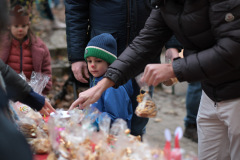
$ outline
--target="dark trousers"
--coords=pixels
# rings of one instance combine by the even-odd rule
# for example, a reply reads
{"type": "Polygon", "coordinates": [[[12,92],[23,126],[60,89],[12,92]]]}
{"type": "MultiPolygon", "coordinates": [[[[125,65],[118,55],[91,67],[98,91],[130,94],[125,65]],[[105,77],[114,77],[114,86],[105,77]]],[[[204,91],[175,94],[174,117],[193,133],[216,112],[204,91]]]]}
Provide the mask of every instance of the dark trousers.
{"type": "Polygon", "coordinates": [[[187,114],[185,118],[184,119],[186,128],[188,125],[189,124],[196,124],[196,120],[199,107],[200,103],[201,96],[202,94],[202,90],[201,83],[199,82],[192,82],[194,83],[189,83],[188,86],[186,98],[186,108],[187,114]]]}

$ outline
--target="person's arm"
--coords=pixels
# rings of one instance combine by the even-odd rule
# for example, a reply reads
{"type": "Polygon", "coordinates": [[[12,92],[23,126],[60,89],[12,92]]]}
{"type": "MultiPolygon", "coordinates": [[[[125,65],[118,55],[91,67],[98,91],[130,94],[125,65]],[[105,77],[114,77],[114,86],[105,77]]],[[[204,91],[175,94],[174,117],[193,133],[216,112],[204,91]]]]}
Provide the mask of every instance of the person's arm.
{"type": "Polygon", "coordinates": [[[196,81],[204,80],[213,78],[228,72],[232,70],[240,68],[240,53],[239,55],[240,47],[240,14],[240,1],[234,1],[234,3],[230,3],[233,1],[212,1],[210,5],[209,12],[209,17],[205,17],[210,20],[212,33],[216,42],[212,47],[190,55],[182,59],[178,59],[173,61],[173,67],[175,74],[177,78],[180,82],[185,81],[191,82],[196,81]],[[227,16],[228,12],[234,16],[232,22],[227,22],[227,16]]]}
{"type": "Polygon", "coordinates": [[[0,59],[0,70],[3,78],[6,85],[6,89],[8,97],[14,101],[18,101],[22,100],[30,93],[31,89],[31,88],[27,83],[27,82],[22,79],[11,67],[7,65],[0,59]]]}
{"type": "Polygon", "coordinates": [[[87,36],[88,31],[89,10],[89,0],[65,0],[65,6],[66,24],[67,44],[68,58],[71,64],[72,70],[74,74],[75,78],[81,82],[85,83],[89,82],[83,77],[89,78],[89,76],[86,63],[84,59],[84,51],[88,41],[88,34],[87,36]]]}
{"type": "Polygon", "coordinates": [[[27,94],[27,96],[22,100],[20,100],[20,102],[25,104],[38,111],[43,115],[50,116],[48,115],[52,112],[55,112],[55,110],[51,105],[45,98],[45,97],[40,95],[32,90],[31,90],[29,94],[27,94]]]}
{"type": "Polygon", "coordinates": [[[70,111],[79,105],[80,108],[84,108],[89,105],[95,103],[101,96],[104,91],[108,88],[113,86],[114,84],[115,83],[111,80],[107,78],[103,78],[102,80],[98,82],[95,86],[83,92],[79,93],[79,96],[77,100],[72,103],[69,109],[70,111]]]}
{"type": "Polygon", "coordinates": [[[52,112],[55,111],[51,105],[47,102],[46,101],[44,97],[40,95],[33,91],[31,87],[29,86],[27,82],[22,79],[18,74],[1,60],[0,61],[0,70],[4,81],[6,86],[6,91],[8,98],[14,101],[19,101],[28,105],[32,108],[37,110],[46,115],[47,115],[52,112]]]}
{"type": "Polygon", "coordinates": [[[51,62],[51,58],[50,53],[46,45],[43,42],[43,47],[45,51],[43,59],[42,64],[41,72],[49,77],[49,79],[48,83],[47,83],[45,88],[43,89],[42,93],[46,95],[50,90],[52,86],[52,73],[51,62]]]}

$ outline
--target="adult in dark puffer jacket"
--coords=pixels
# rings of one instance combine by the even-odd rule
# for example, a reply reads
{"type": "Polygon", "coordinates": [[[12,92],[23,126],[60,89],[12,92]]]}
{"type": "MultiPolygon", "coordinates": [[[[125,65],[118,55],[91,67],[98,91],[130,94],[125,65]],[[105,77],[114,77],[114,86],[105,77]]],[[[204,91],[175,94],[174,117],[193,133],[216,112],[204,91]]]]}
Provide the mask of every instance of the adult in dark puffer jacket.
{"type": "Polygon", "coordinates": [[[134,39],[133,42],[109,68],[104,78],[94,87],[80,94],[79,98],[74,104],[78,103],[86,105],[97,100],[102,91],[111,86],[118,86],[126,82],[145,66],[149,60],[157,55],[159,50],[163,47],[164,43],[174,34],[184,47],[184,58],[176,58],[172,64],[151,64],[146,66],[142,80],[149,85],[156,85],[170,78],[177,77],[180,82],[185,81],[190,82],[201,81],[203,90],[202,96],[197,119],[198,126],[199,146],[199,160],[216,159],[220,160],[231,159],[239,159],[240,155],[239,149],[240,147],[240,127],[239,123],[240,119],[239,112],[240,114],[240,62],[240,0],[234,0],[162,0],[158,5],[161,9],[154,9],[146,22],[144,29],[140,32],[139,36],[134,39]]]}
{"type": "MultiPolygon", "coordinates": [[[[72,70],[76,79],[83,83],[89,82],[82,76],[89,77],[87,68],[86,64],[84,60],[84,50],[89,40],[90,39],[100,34],[105,33],[110,33],[116,39],[117,43],[117,52],[119,56],[144,26],[146,20],[149,16],[152,8],[150,5],[149,0],[131,0],[127,1],[119,0],[80,0],[67,0],[65,1],[67,32],[67,42],[68,58],[71,63],[72,70]]],[[[131,134],[136,135],[141,135],[145,133],[145,127],[148,121],[148,118],[143,118],[139,117],[134,114],[132,119],[132,123],[131,134]]],[[[134,79],[132,79],[133,86],[134,90],[133,96],[131,98],[133,109],[134,111],[137,105],[136,97],[139,93],[140,89],[134,79]]],[[[167,48],[176,48],[180,50],[182,49],[181,44],[177,43],[175,39],[174,43],[169,44],[167,48]]],[[[149,63],[160,63],[160,52],[159,55],[149,63]]]]}

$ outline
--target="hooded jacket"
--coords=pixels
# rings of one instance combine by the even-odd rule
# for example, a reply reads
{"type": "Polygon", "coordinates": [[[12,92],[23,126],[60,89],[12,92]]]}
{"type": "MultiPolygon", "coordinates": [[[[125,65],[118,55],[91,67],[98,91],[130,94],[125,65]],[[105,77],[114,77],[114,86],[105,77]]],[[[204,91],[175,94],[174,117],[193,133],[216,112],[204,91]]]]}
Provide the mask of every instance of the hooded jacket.
{"type": "MultiPolygon", "coordinates": [[[[120,118],[126,121],[129,129],[130,127],[131,129],[131,121],[133,113],[131,100],[130,97],[133,93],[133,89],[131,80],[130,80],[125,84],[116,89],[111,87],[104,91],[99,100],[92,105],[93,106],[97,108],[100,112],[106,112],[112,120],[112,123],[115,119],[120,118]]],[[[94,77],[92,81],[90,83],[90,87],[91,87],[97,84],[103,77],[94,78],[96,77],[94,77]]]]}
{"type": "Polygon", "coordinates": [[[52,82],[51,78],[52,74],[51,63],[51,57],[48,49],[41,39],[39,38],[32,37],[32,44],[30,50],[27,46],[23,41],[23,45],[19,45],[21,44],[16,40],[15,39],[11,42],[8,37],[8,35],[5,35],[3,40],[4,44],[2,48],[0,49],[2,50],[0,56],[2,60],[7,64],[9,59],[13,60],[11,57],[12,55],[15,60],[16,61],[11,61],[11,65],[15,66],[15,70],[18,74],[22,71],[26,72],[29,78],[30,73],[29,74],[30,69],[34,69],[30,71],[34,71],[38,73],[42,73],[50,77],[50,78],[47,84],[42,93],[47,94],[50,90],[52,86],[52,82]],[[19,61],[15,59],[19,57],[19,61]],[[31,56],[28,55],[31,54],[31,56]]]}
{"type": "Polygon", "coordinates": [[[184,0],[180,1],[176,0],[165,0],[158,3],[159,9],[153,9],[150,16],[146,22],[145,27],[129,46],[113,64],[112,63],[104,76],[109,78],[115,82],[116,87],[125,83],[137,73],[146,66],[149,60],[157,56],[158,52],[170,37],[174,34],[179,41],[184,47],[184,59],[179,58],[174,60],[173,64],[174,73],[180,82],[185,81],[190,82],[201,81],[204,92],[215,102],[232,99],[240,97],[240,53],[240,0],[184,0]]]}

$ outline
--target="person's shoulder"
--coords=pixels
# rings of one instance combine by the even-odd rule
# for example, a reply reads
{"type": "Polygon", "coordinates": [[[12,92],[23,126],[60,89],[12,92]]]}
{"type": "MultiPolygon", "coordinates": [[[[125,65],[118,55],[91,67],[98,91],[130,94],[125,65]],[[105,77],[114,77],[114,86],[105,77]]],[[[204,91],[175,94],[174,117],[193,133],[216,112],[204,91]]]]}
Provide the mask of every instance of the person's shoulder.
{"type": "Polygon", "coordinates": [[[130,79],[128,82],[124,84],[119,86],[118,88],[114,88],[112,87],[108,88],[110,93],[110,91],[113,92],[127,92],[128,95],[132,95],[133,91],[132,81],[130,79]]]}
{"type": "Polygon", "coordinates": [[[132,88],[132,80],[130,79],[131,80],[127,80],[129,81],[121,86],[123,86],[129,88],[129,87],[132,88]]]}
{"type": "Polygon", "coordinates": [[[46,45],[43,40],[39,37],[35,36],[31,36],[32,41],[32,45],[34,45],[40,47],[46,47],[46,45]]]}
{"type": "Polygon", "coordinates": [[[1,47],[0,58],[5,62],[7,61],[9,53],[11,46],[11,41],[10,34],[8,33],[2,33],[4,34],[0,35],[1,39],[1,47]]]}
{"type": "Polygon", "coordinates": [[[127,91],[128,95],[132,95],[133,93],[133,89],[132,80],[129,80],[128,82],[123,85],[122,85],[126,91],[127,91]]]}
{"type": "Polygon", "coordinates": [[[2,47],[7,46],[5,45],[10,43],[10,34],[7,32],[5,32],[0,35],[1,36],[2,46],[2,47]]]}

